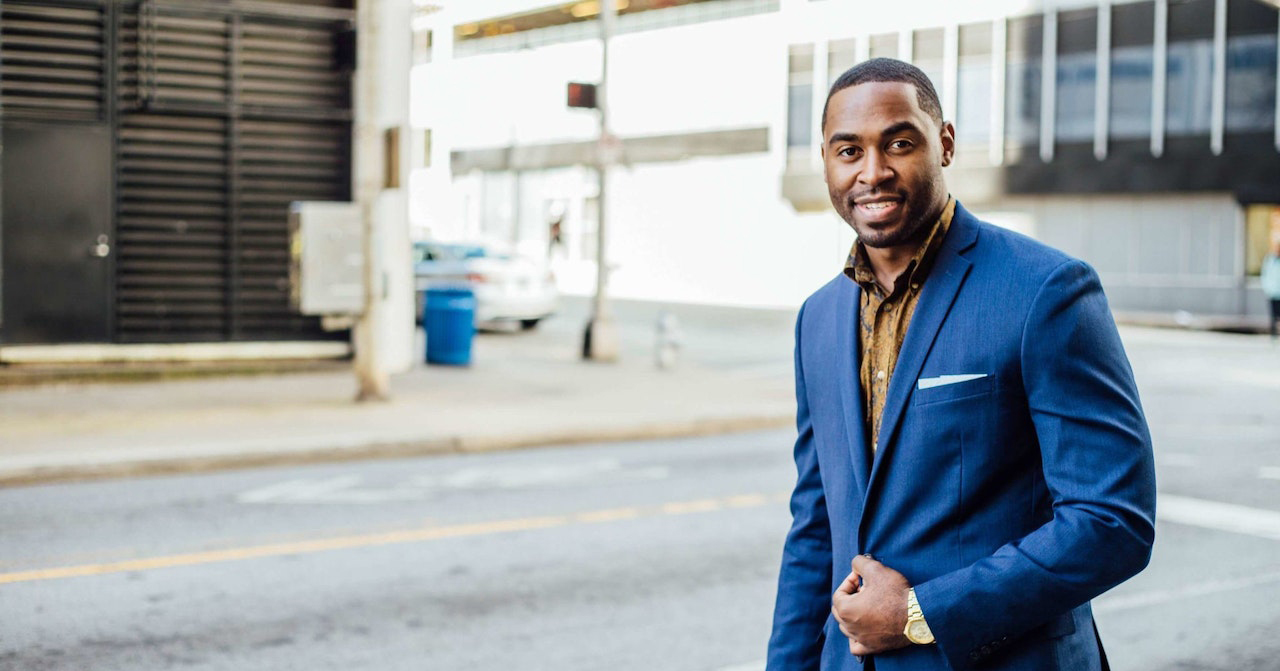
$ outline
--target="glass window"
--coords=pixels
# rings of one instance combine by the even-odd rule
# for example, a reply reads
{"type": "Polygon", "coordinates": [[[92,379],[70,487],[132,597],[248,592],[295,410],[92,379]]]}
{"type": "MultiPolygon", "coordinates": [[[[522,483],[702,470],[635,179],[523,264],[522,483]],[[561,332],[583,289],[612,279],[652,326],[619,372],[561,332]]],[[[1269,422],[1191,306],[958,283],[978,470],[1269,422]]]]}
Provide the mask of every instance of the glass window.
{"type": "Polygon", "coordinates": [[[1007,159],[1015,163],[1025,155],[1034,155],[1038,143],[1040,123],[1043,28],[1043,18],[1039,16],[1011,18],[1008,22],[1007,35],[1006,95],[1005,101],[1006,109],[1005,140],[1007,159]]]}
{"type": "Polygon", "coordinates": [[[1167,101],[1167,131],[1170,136],[1207,135],[1210,129],[1212,97],[1214,0],[1188,0],[1169,4],[1169,29],[1167,101]]]}
{"type": "Polygon", "coordinates": [[[913,45],[912,63],[922,70],[933,85],[940,101],[945,99],[944,84],[944,68],[945,37],[943,28],[916,30],[912,39],[913,45]]]}
{"type": "Polygon", "coordinates": [[[1058,15],[1058,30],[1056,87],[1055,136],[1058,142],[1089,142],[1093,140],[1095,120],[1096,80],[1097,9],[1092,8],[1085,10],[1062,12],[1058,15]]]}
{"type": "Polygon", "coordinates": [[[1235,132],[1253,132],[1270,131],[1274,128],[1276,97],[1277,46],[1275,36],[1254,36],[1229,37],[1226,58],[1226,129],[1235,132]]]}
{"type": "Polygon", "coordinates": [[[811,144],[812,131],[813,65],[813,46],[809,44],[791,46],[789,52],[789,75],[788,98],[787,140],[789,162],[808,160],[811,144]]]}
{"type": "Polygon", "coordinates": [[[853,38],[839,40],[834,40],[829,43],[828,56],[828,88],[842,74],[857,63],[856,42],[853,38]]]}
{"type": "Polygon", "coordinates": [[[487,171],[482,173],[481,188],[481,229],[484,236],[495,239],[513,240],[516,232],[516,211],[515,207],[518,190],[516,173],[505,171],[487,171]]]}
{"type": "Polygon", "coordinates": [[[1150,138],[1152,127],[1151,121],[1154,61],[1154,2],[1141,2],[1127,5],[1117,5],[1112,8],[1112,46],[1110,70],[1109,136],[1116,140],[1145,140],[1150,138]]]}
{"type": "Polygon", "coordinates": [[[432,48],[432,31],[428,30],[414,32],[412,47],[412,63],[416,65],[431,62],[432,48]]]}
{"type": "Polygon", "coordinates": [[[789,148],[802,148],[807,150],[809,146],[812,127],[812,84],[793,84],[789,86],[788,97],[788,120],[787,143],[789,148]]]}
{"type": "Polygon", "coordinates": [[[1230,0],[1228,4],[1228,38],[1226,60],[1226,130],[1233,132],[1267,132],[1274,130],[1275,116],[1277,60],[1277,10],[1251,0],[1230,0]]]}
{"type": "Polygon", "coordinates": [[[959,60],[958,67],[956,125],[957,141],[964,143],[988,143],[990,136],[992,74],[992,26],[989,22],[959,26],[959,60]]]}
{"type": "Polygon", "coordinates": [[[1255,276],[1259,274],[1264,257],[1276,244],[1280,243],[1280,205],[1266,204],[1256,204],[1245,207],[1246,243],[1246,274],[1255,276]]]}
{"type": "Polygon", "coordinates": [[[888,33],[871,36],[869,48],[870,49],[869,58],[875,58],[883,57],[892,58],[899,58],[899,35],[896,33],[888,33]]]}

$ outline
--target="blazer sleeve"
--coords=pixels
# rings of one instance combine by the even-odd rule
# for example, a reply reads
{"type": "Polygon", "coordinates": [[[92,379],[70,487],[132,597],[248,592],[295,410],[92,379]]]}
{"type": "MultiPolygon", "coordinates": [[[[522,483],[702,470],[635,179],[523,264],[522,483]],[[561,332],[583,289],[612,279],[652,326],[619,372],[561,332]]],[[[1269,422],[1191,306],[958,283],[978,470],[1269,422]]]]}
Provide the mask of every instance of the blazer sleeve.
{"type": "Polygon", "coordinates": [[[796,329],[795,366],[798,436],[793,449],[798,478],[789,503],[794,521],[785,540],[771,635],[768,646],[766,671],[801,671],[818,669],[821,652],[825,640],[824,627],[831,610],[832,544],[826,505],[818,463],[803,374],[801,338],[804,310],[802,306],[796,329]]]}
{"type": "Polygon", "coordinates": [[[1141,571],[1148,563],[1154,538],[1155,482],[1152,445],[1133,375],[1096,273],[1081,261],[1066,261],[1051,272],[1034,297],[1022,334],[1020,358],[1027,403],[1042,457],[1044,480],[1052,500],[1053,516],[1047,523],[968,566],[915,586],[919,602],[941,649],[955,669],[966,669],[991,650],[1087,601],[1141,571]]]}

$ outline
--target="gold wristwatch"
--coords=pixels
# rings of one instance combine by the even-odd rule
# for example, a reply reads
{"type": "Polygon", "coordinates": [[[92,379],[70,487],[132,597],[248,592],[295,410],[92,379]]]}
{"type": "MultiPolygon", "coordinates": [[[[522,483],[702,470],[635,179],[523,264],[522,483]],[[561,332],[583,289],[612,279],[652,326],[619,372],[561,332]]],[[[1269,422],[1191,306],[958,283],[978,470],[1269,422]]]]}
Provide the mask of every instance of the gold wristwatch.
{"type": "Polygon", "coordinates": [[[904,631],[905,636],[914,644],[925,645],[934,643],[935,639],[925,619],[917,599],[914,588],[910,588],[908,592],[908,602],[907,621],[904,631]]]}

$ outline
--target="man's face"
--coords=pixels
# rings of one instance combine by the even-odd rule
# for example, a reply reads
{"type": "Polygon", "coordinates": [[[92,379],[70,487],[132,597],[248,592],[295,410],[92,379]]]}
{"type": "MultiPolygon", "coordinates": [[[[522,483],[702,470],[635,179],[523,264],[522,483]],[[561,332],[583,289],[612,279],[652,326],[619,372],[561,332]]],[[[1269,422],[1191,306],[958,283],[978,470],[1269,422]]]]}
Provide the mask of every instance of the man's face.
{"type": "Polygon", "coordinates": [[[900,82],[877,82],[854,85],[837,92],[828,103],[822,150],[825,178],[835,210],[853,227],[860,241],[872,248],[912,248],[945,207],[947,192],[941,169],[950,163],[954,150],[954,129],[948,122],[941,126],[919,107],[914,85],[900,82]]]}

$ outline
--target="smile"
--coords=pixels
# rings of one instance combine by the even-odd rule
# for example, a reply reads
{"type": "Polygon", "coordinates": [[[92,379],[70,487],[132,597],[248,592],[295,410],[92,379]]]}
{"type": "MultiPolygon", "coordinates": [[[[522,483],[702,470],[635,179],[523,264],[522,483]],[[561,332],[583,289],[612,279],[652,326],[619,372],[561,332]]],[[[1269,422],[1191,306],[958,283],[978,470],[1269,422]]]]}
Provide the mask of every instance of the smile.
{"type": "Polygon", "coordinates": [[[856,203],[856,207],[863,219],[869,223],[886,223],[895,220],[903,204],[902,200],[878,200],[868,202],[856,203]]]}

